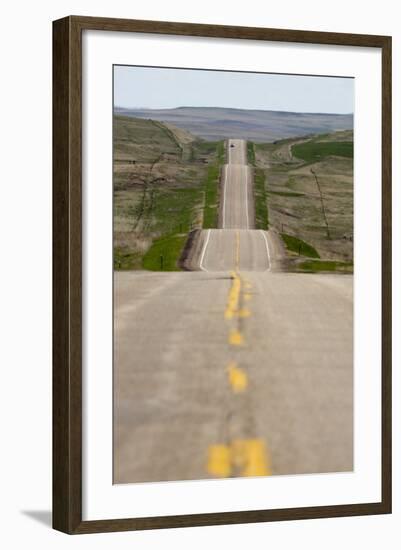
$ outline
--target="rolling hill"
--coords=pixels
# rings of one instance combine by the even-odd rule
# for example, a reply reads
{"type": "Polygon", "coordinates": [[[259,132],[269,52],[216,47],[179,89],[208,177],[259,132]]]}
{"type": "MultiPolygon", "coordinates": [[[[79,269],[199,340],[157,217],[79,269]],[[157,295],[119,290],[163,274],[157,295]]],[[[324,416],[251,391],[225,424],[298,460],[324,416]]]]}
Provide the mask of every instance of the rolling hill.
{"type": "Polygon", "coordinates": [[[211,141],[216,141],[229,138],[240,138],[255,142],[273,142],[280,139],[345,130],[353,130],[353,114],[302,113],[275,111],[252,110],[200,107],[181,107],[173,109],[156,110],[152,109],[130,109],[115,107],[115,114],[139,118],[155,120],[172,124],[177,127],[186,130],[199,137],[211,141]]]}

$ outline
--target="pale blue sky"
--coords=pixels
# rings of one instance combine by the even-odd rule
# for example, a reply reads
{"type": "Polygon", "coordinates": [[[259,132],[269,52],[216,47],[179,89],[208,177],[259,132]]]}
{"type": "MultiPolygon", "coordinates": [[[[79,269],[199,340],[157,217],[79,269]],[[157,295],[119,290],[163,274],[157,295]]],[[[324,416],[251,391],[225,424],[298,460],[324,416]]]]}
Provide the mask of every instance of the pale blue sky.
{"type": "Polygon", "coordinates": [[[173,108],[183,106],[200,106],[304,112],[337,113],[354,113],[354,80],[350,78],[324,77],[216,71],[189,69],[175,69],[146,67],[114,66],[114,105],[120,107],[143,108],[173,108]]]}

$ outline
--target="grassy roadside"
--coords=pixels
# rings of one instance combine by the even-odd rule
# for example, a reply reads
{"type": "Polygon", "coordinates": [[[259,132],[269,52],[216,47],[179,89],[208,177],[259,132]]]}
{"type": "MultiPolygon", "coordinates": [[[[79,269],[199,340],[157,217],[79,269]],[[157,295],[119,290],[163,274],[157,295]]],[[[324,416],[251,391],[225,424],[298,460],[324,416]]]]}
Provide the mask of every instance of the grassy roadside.
{"type": "MultiPolygon", "coordinates": [[[[159,238],[155,239],[143,257],[142,264],[143,269],[155,271],[176,271],[180,270],[178,263],[183,251],[189,233],[202,217],[200,213],[200,205],[204,195],[203,220],[203,228],[217,228],[218,214],[220,169],[225,160],[224,140],[216,143],[210,142],[202,142],[197,145],[200,152],[213,155],[214,160],[207,168],[207,172],[203,184],[203,190],[199,188],[177,189],[173,192],[166,193],[164,201],[156,200],[153,215],[156,220],[162,220],[162,224],[159,228],[162,233],[169,226],[168,234],[164,234],[159,238]],[[166,224],[166,214],[170,220],[166,224]]],[[[191,158],[196,158],[194,153],[191,158]]]]}
{"type": "Polygon", "coordinates": [[[330,272],[339,273],[346,273],[350,274],[353,273],[353,262],[346,262],[326,260],[307,260],[297,265],[298,270],[303,272],[310,273],[330,272]]]}
{"type": "Polygon", "coordinates": [[[265,172],[263,169],[256,167],[255,147],[253,142],[249,141],[247,143],[247,160],[250,165],[254,167],[254,190],[255,212],[255,228],[266,230],[268,229],[268,218],[267,197],[265,176],[265,172]]]}
{"type": "Polygon", "coordinates": [[[254,168],[254,188],[255,210],[255,228],[260,229],[267,230],[269,223],[268,217],[267,198],[266,188],[265,181],[265,173],[263,169],[259,168],[254,168]]]}
{"type": "Polygon", "coordinates": [[[196,222],[200,220],[200,209],[202,198],[202,190],[198,188],[178,188],[176,189],[161,189],[157,191],[151,212],[152,218],[152,227],[155,232],[161,236],[165,236],[171,234],[188,233],[196,222]]]}
{"type": "Polygon", "coordinates": [[[142,264],[144,269],[154,271],[179,271],[178,262],[185,244],[187,238],[187,234],[172,234],[165,237],[155,240],[152,245],[146,253],[143,258],[142,264]]]}
{"type": "Polygon", "coordinates": [[[219,184],[221,167],[225,160],[224,141],[217,142],[216,153],[216,159],[215,163],[209,166],[204,184],[205,199],[203,217],[203,229],[216,228],[217,226],[218,218],[219,196],[220,185],[219,184]]]}
{"type": "MultiPolygon", "coordinates": [[[[175,194],[175,200],[171,201],[171,193],[169,201],[157,201],[153,214],[157,220],[163,219],[163,214],[170,213],[170,233],[153,241],[151,246],[144,256],[142,264],[144,269],[160,271],[174,271],[179,270],[178,262],[183,250],[188,234],[193,227],[196,216],[195,215],[196,206],[200,204],[202,199],[202,191],[198,189],[178,189],[175,194]]],[[[220,167],[224,160],[224,142],[218,142],[216,149],[216,161],[207,168],[207,173],[203,185],[204,198],[203,219],[203,228],[217,228],[218,214],[220,167]]]]}
{"type": "Polygon", "coordinates": [[[224,141],[216,143],[203,142],[197,147],[204,153],[213,154],[214,160],[207,168],[206,176],[201,188],[178,189],[165,194],[164,200],[156,199],[152,214],[160,223],[155,223],[155,228],[164,234],[159,238],[155,239],[143,257],[142,264],[143,269],[158,271],[175,271],[180,270],[178,263],[184,248],[188,234],[202,220],[201,207],[202,200],[204,196],[203,217],[203,228],[210,228],[217,227],[219,191],[220,168],[224,161],[224,141]]]}
{"type": "Polygon", "coordinates": [[[288,251],[291,253],[292,257],[290,261],[291,271],[303,273],[328,273],[351,274],[353,273],[353,261],[344,261],[320,259],[320,257],[317,251],[313,246],[298,238],[287,234],[280,234],[288,251]],[[303,259],[306,257],[311,259],[303,259]]]}
{"type": "Polygon", "coordinates": [[[140,269],[142,264],[142,260],[141,256],[137,252],[133,252],[123,247],[114,247],[113,253],[113,257],[114,269],[123,271],[135,269],[140,269]]]}
{"type": "Polygon", "coordinates": [[[254,143],[250,141],[248,141],[247,144],[247,156],[248,164],[255,166],[256,164],[255,152],[254,143]]]}
{"type": "Polygon", "coordinates": [[[154,271],[175,271],[179,270],[178,261],[182,253],[188,234],[196,222],[197,214],[199,217],[199,206],[202,200],[202,189],[187,188],[167,191],[159,193],[158,200],[155,201],[155,206],[152,213],[156,220],[155,227],[162,236],[154,240],[149,248],[144,255],[142,261],[142,268],[154,271]]]}
{"type": "Polygon", "coordinates": [[[215,165],[210,167],[209,167],[204,186],[205,192],[205,201],[203,219],[203,228],[206,229],[217,227],[218,211],[219,187],[218,183],[220,174],[220,170],[219,166],[215,165]]]}
{"type": "MultiPolygon", "coordinates": [[[[341,262],[349,264],[353,258],[353,132],[348,130],[315,135],[278,140],[273,143],[254,143],[254,149],[257,167],[264,170],[266,181],[269,228],[289,236],[285,245],[288,251],[285,269],[299,271],[299,264],[303,261],[318,256],[323,260],[338,262],[337,270],[342,269],[341,262]],[[312,245],[314,251],[309,256],[308,242],[312,245]],[[295,238],[302,240],[303,244],[295,238]]],[[[324,270],[324,263],[305,268],[324,270]]],[[[329,269],[337,264],[328,264],[329,269]]]]}
{"type": "Polygon", "coordinates": [[[196,228],[200,229],[204,223],[209,227],[216,227],[217,222],[220,167],[225,161],[224,141],[216,142],[201,140],[184,130],[153,120],[116,115],[114,119],[113,140],[114,165],[113,170],[113,226],[114,270],[148,269],[153,270],[179,270],[178,262],[184,247],[189,232],[196,228]]]}
{"type": "Polygon", "coordinates": [[[306,142],[298,144],[294,144],[291,149],[294,156],[307,162],[316,162],[327,156],[336,156],[349,158],[353,157],[353,141],[334,141],[330,142],[311,140],[306,142]]]}
{"type": "Polygon", "coordinates": [[[320,258],[319,254],[315,248],[311,245],[300,239],[294,236],[283,233],[280,234],[288,251],[295,253],[301,256],[305,256],[313,258],[320,258]]]}

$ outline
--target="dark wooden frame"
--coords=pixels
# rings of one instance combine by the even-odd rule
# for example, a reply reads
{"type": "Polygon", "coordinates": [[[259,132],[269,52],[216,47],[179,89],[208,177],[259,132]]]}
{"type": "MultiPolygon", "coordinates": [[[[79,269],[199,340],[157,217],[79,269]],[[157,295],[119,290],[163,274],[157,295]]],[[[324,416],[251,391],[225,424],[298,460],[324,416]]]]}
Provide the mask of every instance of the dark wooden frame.
{"type": "Polygon", "coordinates": [[[391,136],[391,37],[381,36],[273,29],[114,19],[71,16],[53,22],[53,361],[53,528],[71,534],[272,521],[391,513],[391,136]],[[140,518],[82,521],[82,354],[82,318],[81,233],[82,227],[81,204],[81,41],[82,31],[87,29],[177,35],[291,42],[380,48],[382,52],[382,497],[380,502],[359,504],[248,511],[140,518]]]}

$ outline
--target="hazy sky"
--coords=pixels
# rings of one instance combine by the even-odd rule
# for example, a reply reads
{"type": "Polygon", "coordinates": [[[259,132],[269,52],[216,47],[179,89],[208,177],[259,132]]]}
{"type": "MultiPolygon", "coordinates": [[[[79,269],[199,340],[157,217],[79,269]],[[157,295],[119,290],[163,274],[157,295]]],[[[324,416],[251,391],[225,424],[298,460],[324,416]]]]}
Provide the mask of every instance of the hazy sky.
{"type": "Polygon", "coordinates": [[[173,108],[181,106],[201,106],[306,112],[335,113],[352,113],[354,109],[354,79],[342,78],[217,71],[123,66],[114,66],[114,105],[120,107],[147,108],[173,108]]]}

